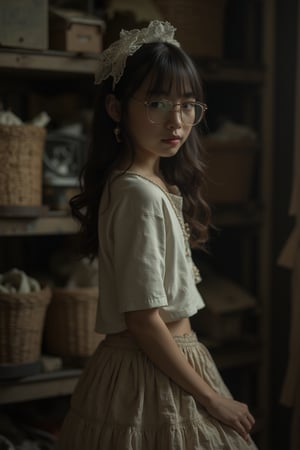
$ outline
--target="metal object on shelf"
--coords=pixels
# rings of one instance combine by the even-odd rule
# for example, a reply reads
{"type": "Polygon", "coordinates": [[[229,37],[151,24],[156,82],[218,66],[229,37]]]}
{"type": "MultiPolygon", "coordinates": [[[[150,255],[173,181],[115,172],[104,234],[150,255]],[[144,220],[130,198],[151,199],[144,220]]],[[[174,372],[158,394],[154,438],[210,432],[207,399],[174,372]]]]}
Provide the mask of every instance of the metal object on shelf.
{"type": "Polygon", "coordinates": [[[50,133],[47,138],[43,156],[43,173],[44,199],[45,203],[49,204],[52,209],[61,210],[66,210],[68,207],[68,202],[71,196],[75,194],[79,185],[79,174],[84,161],[84,155],[86,139],[80,135],[75,137],[57,132],[58,133],[50,133]]]}

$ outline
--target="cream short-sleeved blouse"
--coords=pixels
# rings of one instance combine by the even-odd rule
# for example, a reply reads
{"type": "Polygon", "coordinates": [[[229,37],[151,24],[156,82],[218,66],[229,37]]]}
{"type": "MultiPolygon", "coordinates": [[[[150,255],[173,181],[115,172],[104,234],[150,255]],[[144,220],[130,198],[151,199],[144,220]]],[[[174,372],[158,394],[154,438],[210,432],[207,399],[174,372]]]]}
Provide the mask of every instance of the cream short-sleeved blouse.
{"type": "Polygon", "coordinates": [[[166,323],[194,315],[200,309],[204,307],[204,303],[195,284],[191,254],[187,251],[182,229],[173,206],[178,209],[178,213],[182,215],[182,197],[174,194],[167,194],[158,186],[137,174],[128,172],[117,177],[103,192],[99,209],[99,297],[96,322],[96,331],[106,334],[119,332],[127,329],[124,317],[124,312],[154,308],[160,308],[160,315],[166,323]],[[168,195],[172,195],[172,205],[168,195]]]}

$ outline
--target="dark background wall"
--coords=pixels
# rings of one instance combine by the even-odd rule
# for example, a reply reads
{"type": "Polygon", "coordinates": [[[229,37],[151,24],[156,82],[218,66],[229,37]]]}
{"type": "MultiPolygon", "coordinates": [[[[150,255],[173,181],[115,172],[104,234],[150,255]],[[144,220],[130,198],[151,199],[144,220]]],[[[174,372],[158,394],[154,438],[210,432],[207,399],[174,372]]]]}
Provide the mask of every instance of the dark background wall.
{"type": "Polygon", "coordinates": [[[277,258],[292,228],[293,219],[288,216],[288,212],[291,190],[292,168],[293,162],[295,93],[296,65],[297,24],[297,10],[299,6],[297,0],[290,0],[286,1],[276,0],[275,74],[274,101],[274,133],[273,208],[273,234],[272,238],[273,246],[272,289],[271,302],[272,320],[271,339],[272,343],[270,383],[271,397],[270,449],[279,450],[289,450],[289,441],[291,410],[280,405],[279,399],[287,363],[290,314],[290,271],[277,266],[277,258]]]}

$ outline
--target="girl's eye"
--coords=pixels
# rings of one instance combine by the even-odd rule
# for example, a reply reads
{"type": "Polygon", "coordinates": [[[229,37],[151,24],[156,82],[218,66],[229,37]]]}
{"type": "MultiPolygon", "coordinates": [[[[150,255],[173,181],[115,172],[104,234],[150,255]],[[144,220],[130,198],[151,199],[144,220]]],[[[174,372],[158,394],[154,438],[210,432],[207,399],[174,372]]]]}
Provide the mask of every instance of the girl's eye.
{"type": "Polygon", "coordinates": [[[162,110],[167,110],[168,108],[168,106],[165,101],[157,100],[153,100],[148,103],[150,108],[162,110]]]}
{"type": "Polygon", "coordinates": [[[181,106],[182,110],[190,111],[194,109],[195,107],[195,102],[183,102],[181,106]]]}

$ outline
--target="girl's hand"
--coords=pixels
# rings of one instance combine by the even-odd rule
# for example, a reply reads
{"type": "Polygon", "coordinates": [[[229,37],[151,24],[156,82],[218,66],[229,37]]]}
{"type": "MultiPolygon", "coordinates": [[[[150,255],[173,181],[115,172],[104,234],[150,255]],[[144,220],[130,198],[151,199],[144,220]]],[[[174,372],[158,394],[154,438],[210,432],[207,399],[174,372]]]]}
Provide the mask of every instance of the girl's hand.
{"type": "Polygon", "coordinates": [[[209,404],[205,405],[208,412],[214,417],[225,424],[231,427],[236,431],[249,443],[249,433],[253,426],[255,421],[249,410],[247,405],[232,399],[223,397],[216,393],[211,398],[209,404]]]}

